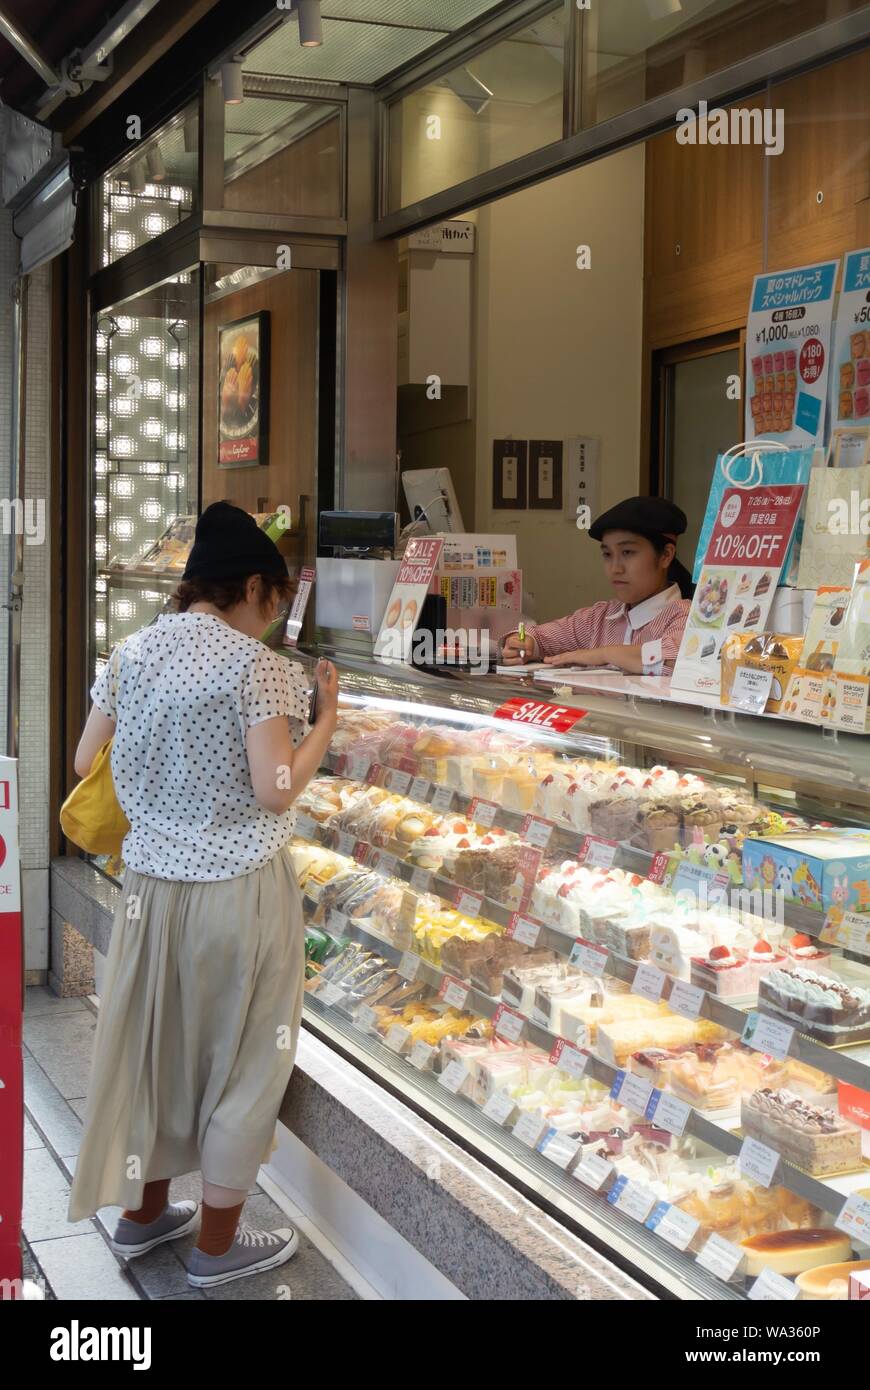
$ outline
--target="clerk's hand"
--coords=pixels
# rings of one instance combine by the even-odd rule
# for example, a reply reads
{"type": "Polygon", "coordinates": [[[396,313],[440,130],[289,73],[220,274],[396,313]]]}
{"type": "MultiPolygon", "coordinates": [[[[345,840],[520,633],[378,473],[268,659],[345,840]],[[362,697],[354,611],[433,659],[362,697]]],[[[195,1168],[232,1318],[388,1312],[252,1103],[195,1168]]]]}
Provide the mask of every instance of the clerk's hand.
{"type": "Polygon", "coordinates": [[[339,683],[336,667],[327,660],[323,659],[317,662],[315,670],[315,676],[318,692],[316,722],[325,721],[336,722],[337,718],[339,683]]]}
{"type": "Polygon", "coordinates": [[[544,657],[544,663],[549,666],[580,666],[597,664],[594,654],[587,650],[578,649],[551,656],[544,657]]]}
{"type": "Polygon", "coordinates": [[[539,660],[539,650],[535,640],[528,632],[523,642],[521,642],[517,633],[511,633],[505,639],[502,646],[501,664],[514,665],[539,660]]]}

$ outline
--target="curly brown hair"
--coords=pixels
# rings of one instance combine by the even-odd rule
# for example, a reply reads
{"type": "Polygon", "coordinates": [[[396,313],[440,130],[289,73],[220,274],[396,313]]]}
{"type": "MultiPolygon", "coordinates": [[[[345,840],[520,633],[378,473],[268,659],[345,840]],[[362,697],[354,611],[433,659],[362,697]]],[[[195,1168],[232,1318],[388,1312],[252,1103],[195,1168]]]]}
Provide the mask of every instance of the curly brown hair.
{"type": "MultiPolygon", "coordinates": [[[[180,581],[171,598],[176,611],[185,612],[196,602],[211,602],[221,611],[225,611],[245,601],[246,587],[252,575],[243,578],[219,580],[196,578],[180,581]]],[[[295,586],[293,580],[289,575],[285,578],[260,574],[258,578],[260,585],[260,609],[264,610],[276,594],[280,601],[289,601],[293,594],[295,586]]]]}

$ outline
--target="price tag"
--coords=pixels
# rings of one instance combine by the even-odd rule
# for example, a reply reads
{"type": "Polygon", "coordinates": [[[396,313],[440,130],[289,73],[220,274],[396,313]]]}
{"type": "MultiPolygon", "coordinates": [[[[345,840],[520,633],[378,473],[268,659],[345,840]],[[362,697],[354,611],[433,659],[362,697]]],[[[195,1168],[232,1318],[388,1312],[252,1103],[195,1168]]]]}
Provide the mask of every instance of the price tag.
{"type": "Polygon", "coordinates": [[[667,1001],[668,1007],[674,1012],[689,1018],[696,1019],[700,1017],[706,993],[700,988],[681,980],[673,980],[670,994],[667,1001]]]}
{"type": "Polygon", "coordinates": [[[700,1223],[681,1209],[666,1202],[662,1201],[657,1203],[645,1224],[669,1244],[682,1251],[686,1251],[700,1228],[700,1223]]]}
{"type": "Polygon", "coordinates": [[[553,822],[531,815],[526,815],[521,830],[521,838],[529,844],[542,849],[546,848],[549,843],[554,827],[553,822]]]}
{"type": "Polygon", "coordinates": [[[596,1191],[600,1191],[615,1170],[614,1165],[596,1153],[590,1153],[585,1156],[575,1170],[574,1176],[586,1185],[596,1191]]]}
{"type": "Polygon", "coordinates": [[[416,979],[421,965],[421,958],[416,953],[409,951],[404,951],[398,964],[397,971],[403,978],[412,981],[416,979]]]}
{"type": "Polygon", "coordinates": [[[445,976],[441,983],[438,993],[440,998],[450,1006],[460,1010],[464,1007],[469,991],[468,986],[453,977],[445,976]]]}
{"type": "Polygon", "coordinates": [[[456,893],[454,905],[461,914],[471,918],[477,918],[480,914],[484,896],[469,889],[459,888],[456,893]]]}
{"type": "Polygon", "coordinates": [[[744,1260],[745,1252],[737,1246],[714,1233],[709,1236],[697,1257],[697,1263],[718,1277],[726,1281],[732,1279],[744,1260]]]}
{"type": "Polygon", "coordinates": [[[347,928],[348,924],[348,919],[347,915],[335,908],[330,908],[327,913],[326,924],[327,928],[339,934],[343,934],[347,928]]]}
{"type": "Polygon", "coordinates": [[[454,1094],[460,1089],[469,1074],[467,1068],[462,1062],[454,1061],[439,1075],[439,1083],[454,1094]]]}
{"type": "Polygon", "coordinates": [[[334,847],[336,851],[349,857],[353,857],[357,842],[354,836],[346,832],[338,830],[334,832],[334,847]]]}
{"type": "Polygon", "coordinates": [[[294,832],[298,837],[311,841],[318,837],[316,834],[318,826],[314,819],[303,813],[297,813],[295,821],[294,832]]]}
{"type": "Polygon", "coordinates": [[[411,773],[390,768],[386,773],[385,783],[390,790],[399,794],[404,795],[408,790],[412,781],[411,773]]]}
{"type": "Polygon", "coordinates": [[[524,916],[518,913],[513,913],[504,935],[533,948],[537,943],[542,929],[542,924],[534,919],[524,916]]]}
{"type": "Polygon", "coordinates": [[[357,1011],[354,1017],[354,1022],[366,1031],[371,1031],[376,1027],[378,1019],[377,1015],[373,1009],[363,1004],[357,1011]]]}
{"type": "Polygon", "coordinates": [[[368,785],[381,785],[383,776],[385,770],[381,764],[375,762],[370,765],[366,775],[366,781],[368,785]]]}
{"type": "Polygon", "coordinates": [[[613,864],[619,846],[617,842],[586,834],[579,857],[580,863],[588,866],[604,868],[610,868],[613,864]]]}
{"type": "Polygon", "coordinates": [[[670,859],[670,855],[664,852],[657,852],[653,854],[649,871],[647,878],[651,881],[658,884],[663,884],[667,876],[668,868],[670,859]]]}
{"type": "Polygon", "coordinates": [[[370,866],[380,875],[386,877],[391,877],[397,875],[398,857],[380,849],[373,849],[369,859],[370,866]]]}
{"type": "Polygon", "coordinates": [[[735,671],[730,696],[727,702],[729,707],[753,714],[763,714],[769,696],[773,678],[773,672],[758,670],[748,667],[738,666],[735,671]]]}
{"type": "Polygon", "coordinates": [[[371,761],[363,754],[357,753],[349,755],[346,760],[346,774],[351,780],[360,781],[366,781],[371,767],[371,761]]]}
{"type": "Polygon", "coordinates": [[[659,1094],[657,1102],[650,1117],[652,1123],[678,1137],[684,1133],[685,1127],[692,1110],[691,1106],[672,1095],[666,1092],[659,1094]]]}
{"type": "Polygon", "coordinates": [[[781,1060],[789,1055],[795,1031],[794,1027],[778,1020],[769,1017],[757,1011],[750,1011],[747,1016],[747,1020],[741,1040],[752,1048],[781,1060]]]}
{"type": "Polygon", "coordinates": [[[624,1176],[620,1176],[607,1196],[608,1202],[641,1223],[645,1223],[657,1201],[656,1194],[641,1184],[630,1180],[624,1176]]]}
{"type": "Polygon", "coordinates": [[[396,1053],[400,1053],[407,1044],[411,1036],[408,1028],[398,1024],[394,1024],[390,1028],[387,1033],[384,1040],[387,1047],[396,1053]]]}
{"type": "Polygon", "coordinates": [[[481,1112],[498,1124],[504,1124],[516,1108],[516,1103],[506,1091],[499,1089],[488,1099],[481,1112]]]}
{"type": "Polygon", "coordinates": [[[533,1148],[536,1147],[543,1134],[544,1130],[548,1128],[547,1121],[537,1110],[523,1113],[512,1129],[513,1135],[522,1142],[533,1148]]]}
{"type": "Polygon", "coordinates": [[[332,1006],[343,998],[343,992],[338,986],[328,982],[324,982],[322,987],[313,992],[320,1002],[327,1006],[332,1006]]]}
{"type": "Polygon", "coordinates": [[[365,865],[373,848],[366,842],[357,840],[353,850],[353,857],[356,863],[361,865],[365,865]]]}
{"type": "Polygon", "coordinates": [[[836,1228],[841,1230],[851,1237],[858,1240],[863,1244],[870,1244],[870,1200],[854,1192],[847,1200],[841,1210],[834,1224],[836,1228]]]}
{"type": "Polygon", "coordinates": [[[497,1008],[493,1020],[495,1034],[509,1041],[516,1042],[521,1038],[526,1021],[524,1017],[504,1004],[500,1004],[497,1008]]]}
{"type": "Polygon", "coordinates": [[[769,1269],[765,1268],[749,1288],[747,1296],[749,1300],[764,1301],[777,1301],[796,1300],[801,1292],[795,1282],[769,1269]]]}
{"type": "Polygon", "coordinates": [[[550,1129],[539,1145],[540,1150],[544,1156],[561,1168],[566,1170],[579,1152],[582,1146],[578,1140],[566,1134],[550,1129]]]}
{"type": "Polygon", "coordinates": [[[411,886],[417,891],[423,893],[430,893],[432,884],[432,875],[431,871],[420,868],[415,868],[412,873],[410,880],[411,886]]]}
{"type": "Polygon", "coordinates": [[[750,1137],[743,1138],[738,1158],[740,1172],[767,1188],[771,1186],[780,1161],[780,1154],[768,1146],[750,1137]]]}
{"type": "Polygon", "coordinates": [[[452,789],[445,787],[439,787],[434,790],[431,805],[440,812],[448,812],[452,809],[454,793],[452,789]]]}
{"type": "Polygon", "coordinates": [[[437,1048],[422,1041],[416,1041],[408,1057],[410,1064],[420,1071],[426,1070],[431,1064],[437,1052],[437,1048]]]}
{"type": "Polygon", "coordinates": [[[631,987],[631,993],[641,996],[655,1003],[660,1001],[667,977],[659,968],[647,963],[642,963],[637,967],[631,987]]]}
{"type": "Polygon", "coordinates": [[[551,1064],[570,1075],[579,1078],[584,1075],[591,1055],[563,1038],[557,1038],[549,1058],[551,1064]]]}
{"type": "Polygon", "coordinates": [[[596,946],[581,938],[577,938],[571,950],[569,959],[572,964],[576,964],[587,973],[594,976],[600,976],[604,974],[609,955],[608,949],[596,946]]]}
{"type": "Polygon", "coordinates": [[[612,1097],[629,1109],[641,1114],[645,1115],[653,1089],[651,1084],[635,1074],[618,1069],[611,1091],[612,1097]]]}
{"type": "Polygon", "coordinates": [[[413,779],[410,786],[409,794],[412,799],[418,802],[428,802],[431,791],[431,783],[426,779],[418,776],[413,779]]]}
{"type": "Polygon", "coordinates": [[[487,828],[492,827],[499,808],[497,803],[475,797],[469,802],[467,817],[477,824],[487,828]]]}

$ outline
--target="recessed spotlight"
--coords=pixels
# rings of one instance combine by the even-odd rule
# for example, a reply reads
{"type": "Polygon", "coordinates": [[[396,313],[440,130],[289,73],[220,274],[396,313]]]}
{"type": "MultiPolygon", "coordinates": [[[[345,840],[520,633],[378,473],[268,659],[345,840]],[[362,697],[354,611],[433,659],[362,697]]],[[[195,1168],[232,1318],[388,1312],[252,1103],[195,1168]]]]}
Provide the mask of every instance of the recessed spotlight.
{"type": "Polygon", "coordinates": [[[225,104],[241,104],[244,98],[243,81],[243,63],[237,59],[221,65],[221,80],[224,100],[225,104]]]}
{"type": "Polygon", "coordinates": [[[300,45],[304,47],[321,46],[323,41],[320,4],[320,0],[297,0],[296,8],[298,15],[300,45]]]}

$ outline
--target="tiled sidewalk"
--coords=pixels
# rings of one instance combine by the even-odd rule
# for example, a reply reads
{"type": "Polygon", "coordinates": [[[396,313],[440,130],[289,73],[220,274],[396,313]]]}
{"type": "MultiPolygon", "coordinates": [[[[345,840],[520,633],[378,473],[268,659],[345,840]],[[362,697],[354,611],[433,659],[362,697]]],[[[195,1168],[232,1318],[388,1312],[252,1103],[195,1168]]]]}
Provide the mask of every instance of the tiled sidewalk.
{"type": "MultiPolygon", "coordinates": [[[[44,987],[27,989],[24,1024],[25,1161],[23,1230],[31,1251],[57,1300],[274,1300],[288,1296],[278,1289],[289,1288],[291,1299],[339,1301],[355,1299],[357,1294],[301,1231],[299,1253],[283,1267],[206,1291],[192,1289],[187,1283],[183,1259],[195,1242],[196,1232],[126,1263],[115,1257],[106,1240],[121,1208],[104,1208],[95,1219],[72,1224],[66,1218],[70,1184],[79,1148],[96,1016],[82,999],[57,997],[44,987]]],[[[288,1216],[258,1185],[254,1187],[244,1208],[243,1219],[252,1226],[271,1229],[288,1224],[288,1216]]],[[[170,1198],[202,1198],[199,1175],[173,1179],[170,1198]]]]}

